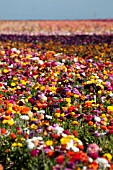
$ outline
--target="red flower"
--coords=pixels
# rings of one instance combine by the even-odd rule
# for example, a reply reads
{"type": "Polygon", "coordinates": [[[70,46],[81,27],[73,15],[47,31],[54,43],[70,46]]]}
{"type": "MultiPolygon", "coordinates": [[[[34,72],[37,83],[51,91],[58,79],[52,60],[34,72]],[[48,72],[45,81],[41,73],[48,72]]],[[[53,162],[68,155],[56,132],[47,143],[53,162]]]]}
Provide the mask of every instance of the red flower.
{"type": "Polygon", "coordinates": [[[17,136],[13,133],[10,133],[10,137],[13,139],[17,138],[15,137],[17,136]]]}
{"type": "Polygon", "coordinates": [[[33,98],[29,98],[28,101],[29,102],[32,104],[34,104],[35,100],[33,98]]]}
{"type": "Polygon", "coordinates": [[[69,159],[70,162],[80,161],[81,159],[81,154],[82,153],[78,152],[69,151],[66,155],[69,159]]]}
{"type": "Polygon", "coordinates": [[[59,155],[56,159],[56,162],[59,164],[63,164],[64,162],[64,156],[63,155],[59,155]]]}
{"type": "Polygon", "coordinates": [[[64,130],[63,133],[66,133],[64,134],[70,135],[70,132],[68,130],[64,130]]]}
{"type": "Polygon", "coordinates": [[[99,155],[97,154],[99,153],[95,152],[93,153],[89,153],[89,156],[93,159],[97,159],[99,155]]]}

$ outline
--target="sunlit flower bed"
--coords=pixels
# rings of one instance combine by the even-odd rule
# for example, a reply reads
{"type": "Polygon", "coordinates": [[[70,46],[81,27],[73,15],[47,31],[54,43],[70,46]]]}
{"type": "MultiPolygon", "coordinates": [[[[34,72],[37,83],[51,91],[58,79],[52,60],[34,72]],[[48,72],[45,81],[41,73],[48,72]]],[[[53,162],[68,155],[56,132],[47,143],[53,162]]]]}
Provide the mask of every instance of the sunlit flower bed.
{"type": "Polygon", "coordinates": [[[107,36],[108,35],[98,36],[97,35],[87,36],[83,35],[79,36],[46,36],[8,35],[0,35],[0,170],[6,169],[17,170],[113,170],[113,94],[113,35],[107,36]]]}

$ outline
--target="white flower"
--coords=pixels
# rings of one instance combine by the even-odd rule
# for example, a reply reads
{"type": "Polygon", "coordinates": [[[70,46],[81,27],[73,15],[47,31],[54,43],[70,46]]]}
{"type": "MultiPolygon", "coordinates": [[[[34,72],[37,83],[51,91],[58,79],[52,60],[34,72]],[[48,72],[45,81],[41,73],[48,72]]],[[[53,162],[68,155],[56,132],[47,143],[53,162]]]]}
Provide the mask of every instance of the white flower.
{"type": "Polygon", "coordinates": [[[8,66],[8,68],[13,68],[14,67],[12,63],[11,65],[8,66]]]}
{"type": "Polygon", "coordinates": [[[65,59],[62,59],[62,62],[65,63],[65,59]]]}
{"type": "Polygon", "coordinates": [[[39,59],[38,64],[43,65],[44,62],[41,60],[40,61],[39,59]]]}
{"type": "Polygon", "coordinates": [[[93,161],[93,160],[90,156],[88,159],[91,164],[93,161]]]}
{"type": "Polygon", "coordinates": [[[99,165],[99,170],[102,170],[100,169],[105,170],[106,170],[106,168],[110,167],[109,163],[108,163],[107,159],[98,157],[96,160],[96,161],[99,165]]]}
{"type": "Polygon", "coordinates": [[[84,72],[80,74],[84,75],[82,76],[86,76],[85,72],[84,72]]]}
{"type": "Polygon", "coordinates": [[[94,101],[96,104],[96,95],[94,95],[94,101]]]}
{"type": "Polygon", "coordinates": [[[29,142],[27,146],[28,149],[32,150],[35,146],[33,142],[29,142]]]}
{"type": "Polygon", "coordinates": [[[27,144],[32,142],[32,139],[27,139],[26,142],[27,144]]]}
{"type": "Polygon", "coordinates": [[[80,65],[79,67],[77,64],[76,69],[80,69],[80,65]]]}
{"type": "Polygon", "coordinates": [[[70,150],[71,149],[75,152],[79,152],[79,147],[78,149],[75,145],[74,147],[74,142],[71,138],[69,143],[67,143],[67,145],[66,149],[70,150]]]}
{"type": "Polygon", "coordinates": [[[107,97],[103,96],[101,98],[102,103],[106,102],[105,101],[104,99],[107,97]]]}
{"type": "Polygon", "coordinates": [[[40,136],[36,138],[39,140],[43,140],[44,139],[40,136]]]}
{"type": "Polygon", "coordinates": [[[87,170],[87,166],[83,166],[83,169],[81,170],[87,170]]]}
{"type": "Polygon", "coordinates": [[[103,81],[100,79],[98,79],[98,82],[101,83],[103,81]]]}
{"type": "Polygon", "coordinates": [[[72,150],[75,152],[79,152],[79,148],[75,147],[77,146],[72,146],[72,150]]]}
{"type": "Polygon", "coordinates": [[[31,58],[31,60],[38,60],[39,62],[39,57],[35,57],[31,58]]]}
{"type": "Polygon", "coordinates": [[[24,128],[23,130],[23,134],[24,133],[29,135],[30,131],[28,128],[24,128]]]}
{"type": "Polygon", "coordinates": [[[113,97],[113,93],[111,91],[109,95],[111,97],[113,97]]]}
{"type": "Polygon", "coordinates": [[[36,139],[37,141],[37,137],[33,137],[31,140],[32,140],[33,143],[36,139]]]}
{"type": "Polygon", "coordinates": [[[52,116],[48,115],[44,116],[48,119],[52,119],[52,116]]]}
{"type": "Polygon", "coordinates": [[[62,137],[66,137],[67,135],[68,134],[62,133],[62,137]]]}
{"type": "Polygon", "coordinates": [[[73,62],[78,62],[78,58],[77,57],[73,59],[75,61],[73,62]]]}
{"type": "Polygon", "coordinates": [[[36,148],[39,150],[43,149],[44,145],[40,145],[40,146],[36,148]]]}
{"type": "Polygon", "coordinates": [[[43,101],[47,101],[47,97],[43,94],[41,96],[41,100],[43,101]]]}
{"type": "Polygon", "coordinates": [[[95,116],[94,119],[96,122],[100,122],[101,120],[101,118],[97,116],[95,116]]]}
{"type": "Polygon", "coordinates": [[[13,52],[17,52],[17,49],[16,48],[12,48],[11,51],[13,52]]]}
{"type": "Polygon", "coordinates": [[[20,118],[20,119],[25,120],[29,120],[29,116],[25,115],[21,115],[20,118]]]}
{"type": "Polygon", "coordinates": [[[39,113],[45,114],[45,110],[40,110],[36,112],[38,113],[41,114],[39,113]]]}
{"type": "Polygon", "coordinates": [[[61,134],[64,130],[62,127],[56,126],[54,130],[57,134],[61,134]]]}

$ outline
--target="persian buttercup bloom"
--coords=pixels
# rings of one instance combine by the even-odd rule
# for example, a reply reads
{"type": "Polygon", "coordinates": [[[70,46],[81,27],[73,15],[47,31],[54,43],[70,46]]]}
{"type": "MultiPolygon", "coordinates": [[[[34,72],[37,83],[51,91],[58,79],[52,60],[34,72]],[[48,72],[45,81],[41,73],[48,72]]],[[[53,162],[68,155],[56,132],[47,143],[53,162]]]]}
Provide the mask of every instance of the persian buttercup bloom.
{"type": "Polygon", "coordinates": [[[110,165],[107,160],[108,159],[98,157],[96,160],[96,161],[99,165],[99,169],[105,170],[110,167],[110,165]]]}
{"type": "Polygon", "coordinates": [[[113,106],[108,106],[107,109],[111,112],[113,112],[113,106]]]}
{"type": "Polygon", "coordinates": [[[99,146],[95,143],[91,144],[89,144],[88,147],[88,152],[89,154],[94,153],[98,153],[100,150],[99,146]]]}
{"type": "Polygon", "coordinates": [[[20,119],[25,120],[29,120],[29,116],[25,115],[21,115],[20,118],[20,119]]]}

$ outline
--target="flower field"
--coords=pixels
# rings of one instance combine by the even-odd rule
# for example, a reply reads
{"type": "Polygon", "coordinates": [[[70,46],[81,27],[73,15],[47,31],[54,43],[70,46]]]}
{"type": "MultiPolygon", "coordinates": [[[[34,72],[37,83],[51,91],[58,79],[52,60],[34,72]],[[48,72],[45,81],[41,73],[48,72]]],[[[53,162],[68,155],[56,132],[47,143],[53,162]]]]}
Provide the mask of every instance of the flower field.
{"type": "Polygon", "coordinates": [[[74,25],[60,21],[61,25],[54,21],[56,25],[52,24],[52,22],[48,21],[49,25],[41,21],[37,28],[34,20],[33,24],[23,25],[23,22],[14,22],[14,25],[9,22],[1,21],[0,33],[0,170],[113,170],[113,33],[113,21],[95,21],[93,25],[89,22],[81,21],[82,22],[79,26],[73,21],[74,25]]]}

